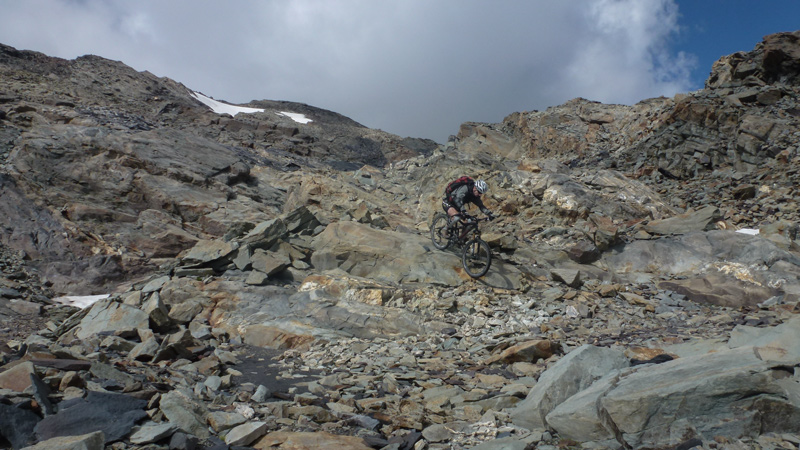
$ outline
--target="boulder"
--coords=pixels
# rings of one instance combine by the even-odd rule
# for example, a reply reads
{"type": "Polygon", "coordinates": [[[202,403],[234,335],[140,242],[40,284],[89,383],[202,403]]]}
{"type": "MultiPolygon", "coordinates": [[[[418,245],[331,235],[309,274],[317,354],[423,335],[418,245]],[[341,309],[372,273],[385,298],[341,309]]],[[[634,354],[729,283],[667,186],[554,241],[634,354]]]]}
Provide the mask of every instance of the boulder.
{"type": "Polygon", "coordinates": [[[113,299],[105,299],[94,303],[74,331],[75,335],[78,339],[86,339],[102,333],[115,333],[119,335],[135,335],[137,329],[149,327],[149,315],[140,309],[120,303],[113,299]]]}
{"type": "Polygon", "coordinates": [[[733,306],[757,303],[780,293],[800,293],[800,255],[781,248],[766,238],[725,230],[714,230],[660,238],[653,240],[637,240],[604,254],[603,261],[620,276],[634,279],[644,274],[658,275],[663,278],[672,277],[684,279],[668,279],[658,284],[664,289],[673,289],[702,301],[733,306]],[[730,302],[742,298],[736,303],[730,302]]]}
{"type": "Polygon", "coordinates": [[[154,443],[165,439],[169,437],[177,430],[176,426],[170,423],[150,423],[134,429],[129,439],[132,444],[140,445],[154,443]]]}
{"type": "Polygon", "coordinates": [[[537,384],[530,392],[524,401],[520,402],[511,412],[511,418],[514,424],[531,430],[547,428],[546,416],[556,407],[575,394],[589,387],[597,380],[607,375],[611,372],[628,366],[629,362],[621,350],[584,345],[570,352],[541,375],[537,384]]]}
{"type": "Polygon", "coordinates": [[[708,206],[700,210],[689,212],[664,219],[651,221],[643,227],[646,232],[655,235],[671,235],[686,234],[691,232],[711,230],[715,228],[715,223],[722,219],[721,214],[718,208],[712,206],[708,206]]]}
{"type": "Polygon", "coordinates": [[[663,364],[646,366],[622,379],[599,400],[604,412],[622,434],[623,440],[633,447],[656,445],[675,445],[690,437],[710,440],[719,435],[731,438],[753,437],[763,432],[800,432],[800,390],[795,383],[782,383],[782,366],[759,359],[753,347],[742,347],[728,351],[677,359],[663,364]]]}
{"type": "MultiPolygon", "coordinates": [[[[427,237],[375,229],[367,225],[349,221],[331,223],[323,232],[316,236],[312,244],[314,252],[311,259],[312,265],[318,270],[341,269],[352,275],[359,277],[367,277],[381,282],[396,283],[434,283],[456,286],[471,278],[461,268],[460,255],[435,250],[427,237]]],[[[510,289],[519,289],[523,283],[524,276],[516,267],[493,260],[492,268],[482,280],[492,286],[510,289]]]]}
{"type": "Polygon", "coordinates": [[[237,426],[229,431],[225,438],[225,443],[231,446],[247,446],[257,439],[261,437],[266,433],[267,425],[265,422],[259,422],[250,422],[237,426]]]}
{"type": "Polygon", "coordinates": [[[289,432],[280,431],[270,433],[253,443],[252,447],[259,450],[280,449],[288,450],[304,448],[322,450],[371,450],[372,447],[366,444],[362,438],[355,436],[342,436],[324,432],[289,432]]]}
{"type": "Polygon", "coordinates": [[[35,426],[36,437],[40,440],[46,440],[61,436],[71,436],[101,431],[105,439],[105,443],[114,442],[128,435],[136,422],[148,415],[144,410],[147,405],[147,401],[120,394],[89,391],[85,398],[62,401],[59,405],[58,413],[45,418],[35,426]]]}
{"type": "Polygon", "coordinates": [[[28,361],[17,364],[4,366],[4,371],[0,373],[0,389],[7,389],[18,392],[23,392],[32,385],[31,377],[32,375],[36,375],[34,364],[28,361]]]}
{"type": "Polygon", "coordinates": [[[210,436],[206,423],[208,412],[207,408],[192,395],[177,389],[161,395],[160,404],[160,408],[166,418],[180,429],[199,438],[206,438],[210,436]]]}
{"type": "Polygon", "coordinates": [[[10,443],[16,449],[25,447],[32,442],[34,435],[34,430],[36,425],[41,419],[37,414],[30,410],[3,404],[0,404],[0,436],[10,443]]]}
{"type": "Polygon", "coordinates": [[[51,438],[32,446],[25,447],[26,450],[103,450],[107,441],[102,431],[98,431],[80,435],[69,435],[51,438]]]}

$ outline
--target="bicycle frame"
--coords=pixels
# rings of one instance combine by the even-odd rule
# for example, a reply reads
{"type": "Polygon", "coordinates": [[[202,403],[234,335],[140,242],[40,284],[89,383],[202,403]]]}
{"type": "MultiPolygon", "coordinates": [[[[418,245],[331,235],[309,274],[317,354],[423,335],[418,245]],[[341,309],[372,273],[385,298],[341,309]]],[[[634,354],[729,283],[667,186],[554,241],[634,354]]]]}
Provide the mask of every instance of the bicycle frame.
{"type": "Polygon", "coordinates": [[[461,221],[457,224],[456,233],[452,238],[459,246],[463,246],[467,242],[472,239],[481,237],[481,232],[479,228],[479,222],[486,219],[471,218],[466,221],[461,221]]]}

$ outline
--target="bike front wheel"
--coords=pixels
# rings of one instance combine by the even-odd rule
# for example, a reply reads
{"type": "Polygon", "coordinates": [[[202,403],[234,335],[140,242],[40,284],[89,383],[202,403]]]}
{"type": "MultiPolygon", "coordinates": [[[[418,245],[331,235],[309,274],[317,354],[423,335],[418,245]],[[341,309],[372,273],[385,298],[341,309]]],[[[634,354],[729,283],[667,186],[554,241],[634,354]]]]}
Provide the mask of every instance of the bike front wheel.
{"type": "Polygon", "coordinates": [[[462,257],[462,264],[467,274],[474,278],[478,278],[484,276],[489,270],[491,263],[491,251],[488,243],[480,239],[473,239],[464,246],[462,257]]]}
{"type": "Polygon", "coordinates": [[[435,215],[430,226],[431,239],[434,246],[438,249],[443,250],[449,247],[452,241],[447,234],[449,219],[447,215],[440,213],[435,215]]]}

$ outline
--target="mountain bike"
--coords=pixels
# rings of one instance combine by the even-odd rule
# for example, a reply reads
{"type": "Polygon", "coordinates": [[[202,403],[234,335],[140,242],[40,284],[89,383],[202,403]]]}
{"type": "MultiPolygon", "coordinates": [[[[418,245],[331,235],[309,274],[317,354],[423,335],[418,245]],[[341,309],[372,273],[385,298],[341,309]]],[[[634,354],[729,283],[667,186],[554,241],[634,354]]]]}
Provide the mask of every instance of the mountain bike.
{"type": "Polygon", "coordinates": [[[457,222],[452,229],[448,230],[449,217],[443,213],[439,213],[434,216],[430,227],[432,243],[437,249],[444,250],[454,245],[462,248],[462,264],[467,274],[474,278],[478,278],[484,276],[490,268],[492,256],[488,243],[481,239],[481,233],[479,227],[479,222],[491,220],[487,218],[480,219],[470,215],[464,215],[461,221],[457,222]]]}

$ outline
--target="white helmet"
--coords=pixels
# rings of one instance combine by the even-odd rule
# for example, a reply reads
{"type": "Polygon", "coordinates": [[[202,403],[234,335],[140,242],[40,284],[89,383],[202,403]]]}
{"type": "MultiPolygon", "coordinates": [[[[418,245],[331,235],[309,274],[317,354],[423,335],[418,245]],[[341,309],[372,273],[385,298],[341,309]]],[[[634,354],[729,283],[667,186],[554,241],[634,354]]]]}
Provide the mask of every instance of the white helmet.
{"type": "Polygon", "coordinates": [[[483,180],[478,180],[475,182],[475,186],[480,194],[484,194],[488,190],[488,186],[486,182],[483,180]]]}

